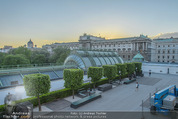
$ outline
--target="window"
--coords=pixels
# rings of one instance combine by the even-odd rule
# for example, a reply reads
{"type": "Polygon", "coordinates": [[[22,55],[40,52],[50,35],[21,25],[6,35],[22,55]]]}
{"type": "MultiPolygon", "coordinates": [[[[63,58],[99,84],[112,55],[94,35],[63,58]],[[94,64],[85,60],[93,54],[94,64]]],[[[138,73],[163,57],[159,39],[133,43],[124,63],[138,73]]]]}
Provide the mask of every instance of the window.
{"type": "Polygon", "coordinates": [[[174,59],[174,56],[171,57],[174,59]]]}
{"type": "Polygon", "coordinates": [[[125,51],[127,49],[124,48],[121,50],[125,51]]]}
{"type": "Polygon", "coordinates": [[[168,52],[167,50],[168,54],[170,53],[169,49],[168,52]]]}
{"type": "Polygon", "coordinates": [[[123,55],[123,58],[125,58],[125,55],[123,55]]]}
{"type": "Polygon", "coordinates": [[[105,46],[106,48],[106,45],[105,46]]]}
{"type": "Polygon", "coordinates": [[[158,62],[160,62],[159,59],[158,62]]]}
{"type": "Polygon", "coordinates": [[[170,45],[167,46],[170,47],[170,45]]]}
{"type": "Polygon", "coordinates": [[[175,52],[175,50],[173,50],[173,55],[175,52]]]}
{"type": "Polygon", "coordinates": [[[110,43],[109,46],[110,47],[111,47],[110,43]]]}
{"type": "Polygon", "coordinates": [[[167,59],[169,59],[169,56],[167,56],[167,59]]]}
{"type": "Polygon", "coordinates": [[[160,47],[160,45],[157,46],[160,47]]]}
{"type": "Polygon", "coordinates": [[[163,55],[165,52],[166,51],[163,51],[163,55]]]}
{"type": "Polygon", "coordinates": [[[132,50],[130,49],[132,48],[128,48],[128,51],[132,50]]]}
{"type": "Polygon", "coordinates": [[[128,58],[130,58],[130,55],[128,55],[128,58]]]}
{"type": "Polygon", "coordinates": [[[165,45],[162,46],[165,47],[165,45]]]}
{"type": "Polygon", "coordinates": [[[162,56],[163,58],[164,60],[164,56],[162,56]]]}
{"type": "Polygon", "coordinates": [[[164,63],[164,60],[163,61],[164,63]]]}
{"type": "Polygon", "coordinates": [[[160,50],[157,52],[160,53],[160,50]]]}
{"type": "Polygon", "coordinates": [[[118,52],[119,51],[122,49],[118,48],[118,52]]]}
{"type": "Polygon", "coordinates": [[[160,56],[157,57],[160,58],[160,56]]]}
{"type": "Polygon", "coordinates": [[[168,60],[167,62],[169,62],[168,60]]]}
{"type": "Polygon", "coordinates": [[[115,48],[115,43],[114,46],[115,48]]]}
{"type": "Polygon", "coordinates": [[[175,47],[175,45],[172,46],[175,47]]]}

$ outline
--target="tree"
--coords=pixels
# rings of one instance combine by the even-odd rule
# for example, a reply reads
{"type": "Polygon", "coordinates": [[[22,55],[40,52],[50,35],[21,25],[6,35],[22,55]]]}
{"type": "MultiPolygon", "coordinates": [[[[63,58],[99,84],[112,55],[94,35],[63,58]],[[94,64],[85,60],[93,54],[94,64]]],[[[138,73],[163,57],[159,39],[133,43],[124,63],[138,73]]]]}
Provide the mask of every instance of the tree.
{"type": "Polygon", "coordinates": [[[33,96],[37,97],[39,105],[39,111],[41,111],[40,97],[38,97],[42,94],[48,93],[50,89],[51,85],[50,87],[50,80],[49,75],[41,74],[28,74],[30,75],[25,75],[23,79],[25,89],[27,96],[33,96]]]}
{"type": "Polygon", "coordinates": [[[126,64],[115,64],[117,67],[117,74],[120,76],[124,76],[127,72],[127,68],[126,64]],[[120,72],[120,73],[119,74],[119,72],[120,72]]]}
{"type": "Polygon", "coordinates": [[[142,72],[142,63],[140,62],[134,62],[135,66],[136,75],[137,74],[143,73],[142,72]]]}
{"type": "Polygon", "coordinates": [[[32,61],[32,64],[44,64],[46,60],[45,61],[45,56],[42,54],[37,54],[39,55],[35,55],[31,61],[32,61]]]}
{"type": "Polygon", "coordinates": [[[31,63],[33,64],[37,64],[48,63],[49,62],[50,54],[46,49],[37,49],[39,50],[35,50],[31,52],[31,63]],[[44,60],[41,60],[42,59],[44,60]]]}
{"type": "Polygon", "coordinates": [[[66,58],[70,53],[70,49],[64,48],[66,47],[59,47],[61,46],[58,47],[53,50],[53,54],[50,59],[50,62],[57,63],[63,63],[66,58]]]}
{"type": "Polygon", "coordinates": [[[112,81],[116,76],[117,72],[117,68],[116,65],[103,65],[104,72],[104,76],[108,78],[109,80],[109,84],[111,79],[112,81]]]}
{"type": "Polygon", "coordinates": [[[64,69],[64,76],[63,76],[65,81],[64,86],[67,88],[71,88],[72,90],[73,98],[74,100],[74,90],[80,87],[83,83],[83,77],[84,73],[83,70],[79,69],[64,69]]]}
{"type": "Polygon", "coordinates": [[[95,86],[96,82],[100,80],[103,76],[103,68],[101,67],[89,67],[88,70],[87,74],[88,72],[88,78],[91,77],[91,80],[94,84],[94,88],[95,90],[95,86]]]}
{"type": "Polygon", "coordinates": [[[4,65],[3,64],[4,59],[7,54],[5,53],[0,52],[0,65],[4,65]]]}
{"type": "Polygon", "coordinates": [[[10,54],[14,54],[15,55],[20,54],[24,55],[27,59],[31,60],[31,50],[29,50],[29,49],[22,46],[19,47],[15,49],[10,50],[9,53],[10,54]]]}
{"type": "Polygon", "coordinates": [[[9,55],[5,56],[3,63],[5,65],[15,65],[26,64],[30,64],[30,61],[23,56],[25,55],[19,54],[15,55],[9,55]]]}
{"type": "Polygon", "coordinates": [[[131,75],[134,73],[135,69],[135,64],[133,63],[126,63],[127,67],[127,70],[130,81],[131,79],[131,75]]]}

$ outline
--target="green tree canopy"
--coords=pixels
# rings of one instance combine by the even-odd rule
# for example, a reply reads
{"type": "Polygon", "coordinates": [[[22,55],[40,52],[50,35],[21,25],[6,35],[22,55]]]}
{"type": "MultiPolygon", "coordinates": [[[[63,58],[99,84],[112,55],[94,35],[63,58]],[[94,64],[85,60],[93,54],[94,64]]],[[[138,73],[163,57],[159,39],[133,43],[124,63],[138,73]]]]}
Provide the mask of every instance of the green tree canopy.
{"type": "Polygon", "coordinates": [[[35,50],[31,52],[31,63],[33,64],[37,64],[48,63],[49,62],[50,54],[46,49],[37,49],[39,50],[35,50]]]}
{"type": "Polygon", "coordinates": [[[29,49],[22,46],[19,47],[15,49],[10,50],[9,53],[10,54],[12,54],[17,55],[15,54],[20,54],[24,55],[27,59],[31,60],[31,50],[29,50],[29,49]]]}
{"type": "Polygon", "coordinates": [[[127,65],[125,64],[115,64],[117,67],[117,74],[122,76],[126,74],[127,72],[127,65]],[[120,72],[120,73],[119,74],[119,72],[120,72]]]}
{"type": "Polygon", "coordinates": [[[129,75],[130,75],[134,73],[135,69],[135,64],[133,63],[126,63],[127,67],[128,76],[129,75]]]}
{"type": "Polygon", "coordinates": [[[70,53],[70,49],[68,49],[64,47],[65,48],[61,47],[58,47],[53,50],[53,54],[50,59],[50,62],[57,63],[63,63],[66,58],[70,53]]]}
{"type": "Polygon", "coordinates": [[[95,90],[95,86],[96,82],[100,80],[103,76],[103,68],[101,67],[89,67],[88,70],[87,74],[88,72],[88,78],[91,77],[91,80],[94,84],[94,88],[95,90]]]}
{"type": "Polygon", "coordinates": [[[135,66],[135,71],[139,73],[142,71],[142,63],[140,62],[134,62],[135,66]]]}
{"type": "Polygon", "coordinates": [[[5,53],[0,52],[0,65],[4,65],[3,64],[4,59],[7,54],[5,53]]]}
{"type": "Polygon", "coordinates": [[[25,56],[21,54],[16,54],[18,55],[9,55],[5,56],[3,63],[5,65],[15,65],[26,64],[30,64],[30,61],[29,60],[25,58],[25,56]]]}
{"type": "Polygon", "coordinates": [[[34,58],[33,56],[32,63],[33,64],[44,64],[46,60],[45,61],[45,56],[42,54],[38,54],[37,56],[36,54],[34,58]]]}
{"type": "Polygon", "coordinates": [[[49,75],[41,74],[28,74],[30,75],[25,75],[23,79],[25,89],[27,96],[34,96],[38,98],[39,106],[39,111],[41,111],[41,107],[40,100],[39,96],[42,94],[48,93],[50,89],[51,85],[50,87],[50,80],[49,75]]]}
{"type": "Polygon", "coordinates": [[[64,69],[64,75],[63,73],[64,77],[63,75],[65,81],[64,86],[67,88],[71,88],[73,92],[73,100],[74,98],[74,90],[80,87],[83,83],[83,77],[84,73],[83,70],[79,69],[64,69]]]}
{"type": "Polygon", "coordinates": [[[117,73],[117,69],[116,65],[103,65],[104,72],[104,76],[108,78],[109,80],[109,84],[111,79],[112,80],[116,77],[117,73]]]}

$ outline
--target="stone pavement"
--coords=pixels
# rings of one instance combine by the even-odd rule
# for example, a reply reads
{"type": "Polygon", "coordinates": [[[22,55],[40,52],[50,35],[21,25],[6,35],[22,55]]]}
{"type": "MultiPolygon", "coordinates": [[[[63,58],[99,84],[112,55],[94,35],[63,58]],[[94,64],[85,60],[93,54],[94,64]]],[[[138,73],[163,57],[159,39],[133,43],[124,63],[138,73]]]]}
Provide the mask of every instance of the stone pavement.
{"type": "MultiPolygon", "coordinates": [[[[154,93],[154,92],[162,89],[170,85],[177,85],[178,88],[178,79],[177,75],[155,74],[154,72],[149,78],[148,73],[145,73],[143,78],[139,78],[136,80],[140,83],[139,88],[137,92],[135,86],[136,82],[131,83],[126,85],[124,84],[112,87],[114,88],[112,89],[102,93],[102,97],[98,99],[80,107],[76,109],[71,108],[70,106],[71,102],[81,99],[75,95],[75,99],[72,99],[72,96],[64,98],[65,99],[59,99],[42,105],[42,110],[45,111],[94,111],[122,111],[133,112],[142,111],[142,101],[144,102],[143,109],[145,111],[149,111],[149,95],[154,93]]],[[[37,111],[36,107],[33,111],[37,111]]]]}

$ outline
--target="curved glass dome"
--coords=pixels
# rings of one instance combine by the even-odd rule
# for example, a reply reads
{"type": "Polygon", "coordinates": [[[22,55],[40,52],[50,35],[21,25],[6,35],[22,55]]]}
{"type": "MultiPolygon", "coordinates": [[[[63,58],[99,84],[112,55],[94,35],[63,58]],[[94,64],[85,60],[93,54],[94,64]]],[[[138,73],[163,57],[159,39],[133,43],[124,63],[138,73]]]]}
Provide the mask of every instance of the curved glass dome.
{"type": "Polygon", "coordinates": [[[89,67],[93,66],[100,67],[103,65],[113,65],[117,63],[124,63],[121,57],[119,57],[117,53],[113,52],[99,51],[92,51],[76,50],[78,51],[73,51],[66,59],[64,63],[64,65],[75,65],[79,68],[84,70],[87,71],[89,67]]]}

